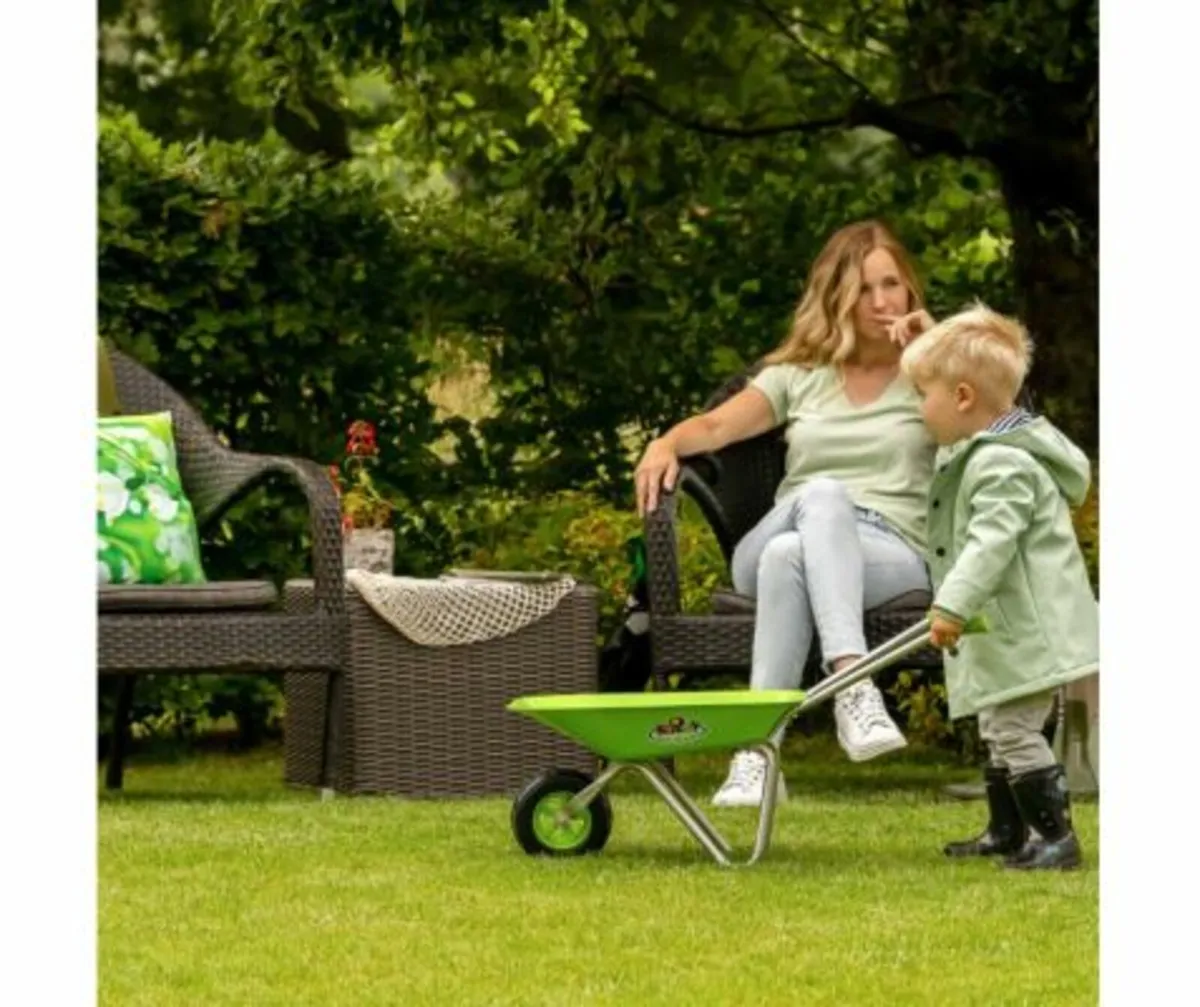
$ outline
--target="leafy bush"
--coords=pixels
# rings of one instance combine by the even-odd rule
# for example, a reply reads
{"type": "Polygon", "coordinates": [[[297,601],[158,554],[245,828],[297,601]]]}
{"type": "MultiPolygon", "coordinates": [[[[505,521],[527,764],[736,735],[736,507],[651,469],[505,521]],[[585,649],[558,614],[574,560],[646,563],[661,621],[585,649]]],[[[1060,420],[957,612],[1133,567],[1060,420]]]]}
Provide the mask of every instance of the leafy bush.
{"type": "Polygon", "coordinates": [[[974,716],[954,721],[949,720],[946,687],[939,674],[924,674],[902,669],[895,677],[893,685],[884,691],[889,695],[900,718],[900,726],[908,739],[929,747],[939,747],[955,751],[959,758],[967,762],[978,762],[984,753],[974,716]]]}
{"type": "Polygon", "coordinates": [[[1092,481],[1088,495],[1083,504],[1073,512],[1074,527],[1083,553],[1092,585],[1098,596],[1100,589],[1099,557],[1100,553],[1099,512],[1099,473],[1098,464],[1093,460],[1092,481]]]}
{"type": "MultiPolygon", "coordinates": [[[[626,555],[626,543],[641,532],[641,521],[633,510],[616,507],[592,495],[580,492],[562,492],[531,502],[506,497],[487,501],[462,515],[459,561],[478,568],[517,570],[552,570],[568,572],[599,590],[600,637],[605,640],[618,626],[629,586],[630,570],[626,555]]],[[[681,557],[682,603],[685,611],[704,611],[712,591],[727,578],[725,564],[715,538],[699,511],[686,497],[681,502],[678,528],[681,557]]]]}
{"type": "MultiPolygon", "coordinates": [[[[101,117],[99,139],[99,325],[102,334],[147,365],[193,403],[213,428],[239,449],[293,454],[331,462],[340,456],[344,432],[352,420],[365,419],[376,425],[380,450],[379,481],[394,496],[419,500],[445,491],[445,469],[429,448],[442,432],[424,390],[428,369],[413,338],[415,286],[420,287],[422,273],[407,235],[376,198],[376,185],[347,168],[315,171],[280,143],[162,144],[127,116],[101,117]]],[[[303,550],[262,551],[278,518],[239,529],[236,557],[229,556],[228,536],[216,536],[216,556],[204,556],[215,578],[228,571],[231,558],[239,571],[282,560],[284,574],[296,573],[303,550]]]]}

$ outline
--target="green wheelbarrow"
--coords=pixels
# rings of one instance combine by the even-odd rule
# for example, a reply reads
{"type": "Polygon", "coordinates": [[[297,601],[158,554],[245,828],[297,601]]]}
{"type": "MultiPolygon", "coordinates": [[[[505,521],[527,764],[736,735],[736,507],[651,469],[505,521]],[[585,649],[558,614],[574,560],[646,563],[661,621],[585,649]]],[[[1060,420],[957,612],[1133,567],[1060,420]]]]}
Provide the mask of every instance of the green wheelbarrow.
{"type": "MultiPolygon", "coordinates": [[[[790,720],[929,643],[929,619],[925,619],[807,691],[681,691],[626,694],[583,694],[527,696],[511,701],[506,709],[531,717],[603,758],[608,764],[595,778],[573,770],[552,770],[535,777],[515,798],[510,821],[517,841],[529,855],[574,856],[603,849],[610,834],[613,814],[604,789],[625,771],[639,771],[698,842],[721,866],[751,866],[767,851],[772,831],[780,770],[780,746],[790,720]],[[754,845],[749,857],[738,862],[732,849],[663,762],[676,755],[749,748],[766,758],[767,774],[754,845]]],[[[965,633],[986,631],[986,622],[977,618],[966,625],[965,633]]]]}

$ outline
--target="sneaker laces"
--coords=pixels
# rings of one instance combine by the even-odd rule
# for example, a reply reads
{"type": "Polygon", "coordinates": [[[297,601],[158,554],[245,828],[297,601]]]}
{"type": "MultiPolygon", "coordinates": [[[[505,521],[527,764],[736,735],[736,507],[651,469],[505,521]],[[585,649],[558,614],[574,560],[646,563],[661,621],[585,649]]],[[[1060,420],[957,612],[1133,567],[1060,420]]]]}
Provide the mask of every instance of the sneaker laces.
{"type": "Polygon", "coordinates": [[[735,787],[743,789],[756,785],[761,782],[765,774],[765,761],[754,752],[744,751],[736,753],[725,787],[735,787]]]}
{"type": "Polygon", "coordinates": [[[837,698],[844,711],[863,729],[874,727],[895,728],[884,706],[881,693],[869,683],[863,682],[844,691],[837,698]]]}

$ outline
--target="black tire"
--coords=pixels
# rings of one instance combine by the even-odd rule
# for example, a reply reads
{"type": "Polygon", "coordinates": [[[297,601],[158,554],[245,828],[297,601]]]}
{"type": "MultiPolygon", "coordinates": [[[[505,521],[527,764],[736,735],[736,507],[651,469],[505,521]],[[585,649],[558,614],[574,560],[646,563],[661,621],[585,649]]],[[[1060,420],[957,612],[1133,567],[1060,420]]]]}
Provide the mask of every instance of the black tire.
{"type": "Polygon", "coordinates": [[[593,800],[584,813],[590,818],[590,828],[581,832],[575,842],[566,837],[562,843],[551,843],[538,834],[535,821],[539,806],[547,799],[576,794],[593,781],[588,775],[574,770],[555,769],[541,774],[527,784],[514,800],[511,821],[513,833],[522,849],[529,855],[574,856],[601,851],[611,832],[612,814],[607,795],[602,792],[593,800]]]}

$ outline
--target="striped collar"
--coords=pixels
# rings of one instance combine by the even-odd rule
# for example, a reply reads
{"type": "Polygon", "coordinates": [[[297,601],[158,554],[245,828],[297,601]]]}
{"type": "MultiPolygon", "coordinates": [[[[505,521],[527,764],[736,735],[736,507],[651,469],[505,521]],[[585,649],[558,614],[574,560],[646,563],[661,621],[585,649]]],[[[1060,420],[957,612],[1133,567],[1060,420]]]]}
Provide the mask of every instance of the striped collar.
{"type": "Polygon", "coordinates": [[[1024,408],[1017,406],[996,419],[987,429],[986,433],[1003,433],[1009,431],[1033,421],[1034,415],[1024,408]]]}
{"type": "Polygon", "coordinates": [[[1037,415],[1021,407],[1015,407],[996,419],[987,428],[953,443],[939,448],[936,457],[937,470],[940,472],[967,456],[980,442],[990,441],[993,437],[1019,429],[1038,420],[1037,415]]]}

